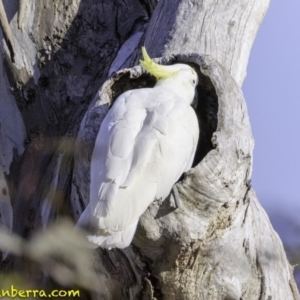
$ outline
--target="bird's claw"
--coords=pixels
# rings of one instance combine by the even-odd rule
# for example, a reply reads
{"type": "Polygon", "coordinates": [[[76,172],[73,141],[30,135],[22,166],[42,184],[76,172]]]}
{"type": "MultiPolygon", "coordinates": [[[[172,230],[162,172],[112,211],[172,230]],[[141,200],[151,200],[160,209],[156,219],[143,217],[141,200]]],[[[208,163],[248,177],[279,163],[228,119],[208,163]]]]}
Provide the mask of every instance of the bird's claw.
{"type": "Polygon", "coordinates": [[[170,203],[171,201],[171,207],[177,208],[181,208],[181,200],[176,185],[173,185],[171,192],[170,203]],[[173,197],[174,201],[171,200],[173,197]]]}

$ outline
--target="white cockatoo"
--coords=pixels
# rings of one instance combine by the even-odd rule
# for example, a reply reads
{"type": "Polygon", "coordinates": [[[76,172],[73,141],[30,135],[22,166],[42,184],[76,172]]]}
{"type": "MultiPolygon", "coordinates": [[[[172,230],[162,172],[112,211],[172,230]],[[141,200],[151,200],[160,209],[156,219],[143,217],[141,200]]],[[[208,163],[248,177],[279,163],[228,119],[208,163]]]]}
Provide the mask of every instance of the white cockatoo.
{"type": "Polygon", "coordinates": [[[120,95],[116,100],[104,119],[97,136],[91,159],[90,196],[90,202],[79,219],[78,225],[89,229],[88,241],[104,248],[124,248],[129,246],[135,233],[139,218],[155,199],[165,199],[180,176],[191,168],[199,136],[199,129],[197,117],[191,105],[195,94],[195,88],[198,82],[198,78],[194,69],[185,64],[176,64],[168,66],[159,65],[150,58],[144,48],[142,48],[143,58],[141,65],[151,74],[157,78],[157,84],[152,88],[146,88],[130,90],[120,95]]]}

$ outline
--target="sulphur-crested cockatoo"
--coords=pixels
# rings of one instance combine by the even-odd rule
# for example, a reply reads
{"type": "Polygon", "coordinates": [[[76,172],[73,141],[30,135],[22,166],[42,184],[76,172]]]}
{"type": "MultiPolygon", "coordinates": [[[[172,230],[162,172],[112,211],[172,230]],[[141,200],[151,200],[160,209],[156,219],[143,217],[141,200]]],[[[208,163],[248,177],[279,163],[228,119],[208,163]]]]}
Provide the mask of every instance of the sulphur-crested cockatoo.
{"type": "Polygon", "coordinates": [[[145,88],[127,91],[118,97],[102,122],[93,150],[91,162],[90,193],[90,202],[79,219],[78,225],[89,229],[88,241],[108,249],[115,247],[122,248],[129,246],[132,240],[140,217],[154,199],[165,199],[169,194],[174,184],[184,172],[190,169],[193,161],[198,140],[199,132],[197,117],[191,105],[193,100],[198,79],[197,75],[193,68],[185,64],[176,64],[168,66],[159,65],[150,59],[144,47],[142,50],[144,60],[139,62],[151,74],[157,78],[157,84],[152,88],[145,88]]]}

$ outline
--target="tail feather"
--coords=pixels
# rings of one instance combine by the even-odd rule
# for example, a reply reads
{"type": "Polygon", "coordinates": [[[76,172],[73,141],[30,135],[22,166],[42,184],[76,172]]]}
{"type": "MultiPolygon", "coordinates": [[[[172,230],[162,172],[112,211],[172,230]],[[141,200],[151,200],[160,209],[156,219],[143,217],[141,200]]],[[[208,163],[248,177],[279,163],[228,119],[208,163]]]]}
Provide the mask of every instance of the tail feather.
{"type": "Polygon", "coordinates": [[[111,209],[112,202],[115,197],[119,187],[119,185],[112,181],[108,181],[110,182],[103,182],[100,187],[99,191],[98,198],[99,199],[96,204],[92,204],[93,213],[99,217],[102,217],[107,215],[111,209]]]}
{"type": "Polygon", "coordinates": [[[117,232],[107,236],[96,235],[96,234],[87,236],[88,240],[92,243],[103,248],[109,248],[107,249],[116,248],[124,248],[128,247],[131,243],[135,233],[138,222],[139,221],[134,222],[130,227],[125,230],[117,232]]]}
{"type": "MultiPolygon", "coordinates": [[[[109,235],[101,235],[99,232],[100,230],[96,228],[98,227],[98,219],[91,215],[89,204],[85,210],[82,214],[77,223],[77,226],[84,228],[90,233],[87,236],[87,238],[90,242],[94,244],[92,248],[96,248],[99,247],[111,249],[112,248],[125,248],[129,246],[134,236],[138,222],[138,220],[126,229],[122,231],[119,231],[109,235]]],[[[103,232],[105,230],[101,230],[103,232]]]]}

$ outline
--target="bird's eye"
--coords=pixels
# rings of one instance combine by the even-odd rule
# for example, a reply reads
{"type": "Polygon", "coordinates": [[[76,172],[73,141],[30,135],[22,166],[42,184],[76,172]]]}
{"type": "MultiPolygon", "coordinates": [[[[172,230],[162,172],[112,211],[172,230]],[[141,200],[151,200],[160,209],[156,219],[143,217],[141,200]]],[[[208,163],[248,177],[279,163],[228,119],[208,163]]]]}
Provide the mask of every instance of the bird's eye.
{"type": "Polygon", "coordinates": [[[196,81],[194,80],[192,80],[193,85],[197,84],[196,83],[196,81]]]}

